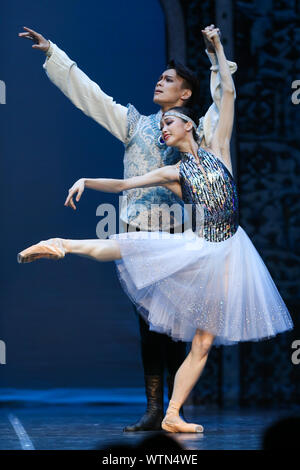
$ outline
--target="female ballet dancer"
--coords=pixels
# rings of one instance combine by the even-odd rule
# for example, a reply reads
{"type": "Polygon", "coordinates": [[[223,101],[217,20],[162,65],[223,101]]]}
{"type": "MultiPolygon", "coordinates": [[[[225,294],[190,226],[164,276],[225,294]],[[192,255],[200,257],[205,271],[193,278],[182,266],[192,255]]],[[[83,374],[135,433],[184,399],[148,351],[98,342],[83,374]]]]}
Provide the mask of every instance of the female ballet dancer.
{"type": "Polygon", "coordinates": [[[75,209],[74,196],[79,200],[85,188],[109,192],[120,192],[127,189],[160,185],[174,192],[192,207],[192,228],[180,234],[170,234],[166,232],[131,232],[112,235],[109,240],[76,240],[53,238],[43,241],[24,250],[17,255],[20,263],[30,262],[40,258],[59,259],[70,253],[89,257],[99,261],[115,261],[121,284],[154,331],[166,333],[176,340],[188,341],[192,343],[190,352],[176,373],[173,392],[161,427],[168,432],[203,432],[203,425],[185,422],[179,415],[179,411],[202,373],[212,346],[228,345],[243,341],[255,341],[267,339],[293,328],[292,319],[262,259],[238,221],[238,199],[236,183],[232,175],[230,148],[234,111],[234,87],[221,43],[217,34],[212,33],[210,37],[215,47],[218,58],[222,89],[219,120],[210,147],[205,147],[205,142],[197,132],[196,118],[192,110],[182,107],[171,108],[162,115],[161,126],[163,137],[167,145],[177,147],[181,153],[181,160],[175,165],[165,166],[143,175],[123,180],[102,178],[96,179],[81,178],[70,189],[65,205],[75,209]],[[201,215],[200,224],[196,224],[197,212],[201,215]]]}

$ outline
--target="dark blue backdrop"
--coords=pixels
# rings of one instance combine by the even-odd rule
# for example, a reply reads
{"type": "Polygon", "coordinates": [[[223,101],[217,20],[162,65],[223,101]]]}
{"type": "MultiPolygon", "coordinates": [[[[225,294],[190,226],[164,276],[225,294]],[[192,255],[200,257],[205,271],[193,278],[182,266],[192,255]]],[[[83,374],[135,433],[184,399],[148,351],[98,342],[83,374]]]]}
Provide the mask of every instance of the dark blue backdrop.
{"type": "MultiPolygon", "coordinates": [[[[118,202],[118,196],[86,191],[76,213],[63,205],[69,186],[81,176],[122,176],[123,145],[78,110],[50,83],[43,70],[44,54],[31,50],[31,43],[17,37],[23,25],[36,29],[65,50],[87,74],[101,85],[103,90],[125,105],[130,101],[145,114],[158,110],[152,103],[153,85],[165,65],[164,17],[158,0],[147,2],[131,1],[97,2],[64,1],[22,2],[14,0],[2,7],[0,53],[2,59],[0,77],[7,84],[7,104],[1,106],[0,170],[1,178],[1,263],[0,338],[7,344],[7,365],[0,365],[0,378],[4,387],[134,387],[143,385],[137,321],[129,301],[119,286],[112,263],[104,265],[82,258],[70,257],[56,263],[46,260],[23,266],[16,263],[16,253],[33,242],[54,236],[81,238],[96,238],[96,207],[103,202],[118,202]]],[[[237,174],[241,206],[240,221],[264,260],[293,317],[295,329],[266,342],[241,344],[235,354],[230,348],[213,349],[201,378],[193,393],[194,403],[209,404],[226,403],[232,389],[242,405],[284,405],[300,402],[300,367],[291,362],[292,342],[299,338],[299,138],[299,109],[291,101],[292,81],[299,78],[299,2],[295,0],[278,2],[271,0],[235,1],[224,22],[233,23],[234,59],[239,67],[235,77],[237,92],[236,112],[237,174]],[[231,373],[234,353],[238,370],[233,381],[231,373]]],[[[220,2],[208,0],[180,0],[186,31],[186,63],[199,73],[202,89],[198,109],[201,116],[211,102],[208,91],[209,63],[204,51],[200,28],[218,22],[220,2]]],[[[178,28],[170,4],[168,9],[168,44],[174,46],[173,39],[177,38],[178,28]]],[[[127,390],[121,401],[138,398],[127,390]]],[[[109,389],[110,398],[120,392],[109,389]]]]}
{"type": "Polygon", "coordinates": [[[18,265],[16,259],[17,252],[40,240],[56,236],[68,238],[96,238],[96,207],[103,202],[112,202],[118,206],[118,196],[87,191],[83,196],[76,212],[63,206],[69,188],[79,177],[122,177],[123,144],[74,107],[69,101],[48,79],[42,67],[45,58],[44,54],[31,48],[32,42],[17,37],[23,26],[27,26],[41,33],[60,47],[108,94],[124,106],[130,101],[144,114],[156,112],[158,108],[152,103],[153,88],[157,78],[165,66],[165,46],[164,17],[158,0],[143,2],[136,0],[107,2],[94,0],[80,1],[69,0],[33,1],[14,0],[2,6],[1,79],[5,81],[7,89],[6,104],[1,106],[1,214],[2,218],[1,243],[1,297],[0,338],[6,342],[7,364],[1,366],[1,382],[4,387],[38,388],[55,387],[141,386],[143,382],[137,319],[129,301],[119,286],[113,263],[102,264],[80,257],[70,257],[58,262],[43,260],[28,265],[18,265]]]}

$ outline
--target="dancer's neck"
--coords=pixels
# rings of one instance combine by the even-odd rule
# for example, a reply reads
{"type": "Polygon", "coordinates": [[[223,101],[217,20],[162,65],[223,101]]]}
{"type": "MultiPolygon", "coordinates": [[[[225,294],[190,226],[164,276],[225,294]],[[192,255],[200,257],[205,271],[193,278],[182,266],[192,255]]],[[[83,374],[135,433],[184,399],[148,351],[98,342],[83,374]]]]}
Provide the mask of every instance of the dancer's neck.
{"type": "Polygon", "coordinates": [[[195,156],[196,158],[198,155],[198,151],[199,147],[197,143],[196,143],[194,139],[190,139],[187,141],[185,141],[179,144],[177,148],[182,153],[189,153],[195,156]]]}

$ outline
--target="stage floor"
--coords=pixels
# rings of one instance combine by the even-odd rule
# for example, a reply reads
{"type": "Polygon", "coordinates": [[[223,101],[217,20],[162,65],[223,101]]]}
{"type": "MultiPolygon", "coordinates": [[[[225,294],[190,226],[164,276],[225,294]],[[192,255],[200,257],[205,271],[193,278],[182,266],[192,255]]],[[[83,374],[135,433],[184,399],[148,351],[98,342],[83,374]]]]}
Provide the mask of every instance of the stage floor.
{"type": "MultiPolygon", "coordinates": [[[[104,405],[99,406],[65,405],[15,407],[1,406],[0,411],[0,450],[9,450],[25,449],[38,450],[80,450],[103,449],[117,444],[128,445],[135,445],[148,436],[153,435],[153,432],[145,432],[127,433],[123,432],[123,427],[133,422],[140,417],[145,408],[144,404],[128,404],[104,405]]],[[[228,410],[212,409],[201,407],[190,406],[185,408],[185,416],[187,421],[201,423],[204,427],[204,434],[166,434],[176,440],[183,448],[191,450],[239,450],[246,450],[261,449],[261,442],[264,429],[274,422],[281,418],[292,415],[292,410],[261,410],[244,409],[228,410]]]]}

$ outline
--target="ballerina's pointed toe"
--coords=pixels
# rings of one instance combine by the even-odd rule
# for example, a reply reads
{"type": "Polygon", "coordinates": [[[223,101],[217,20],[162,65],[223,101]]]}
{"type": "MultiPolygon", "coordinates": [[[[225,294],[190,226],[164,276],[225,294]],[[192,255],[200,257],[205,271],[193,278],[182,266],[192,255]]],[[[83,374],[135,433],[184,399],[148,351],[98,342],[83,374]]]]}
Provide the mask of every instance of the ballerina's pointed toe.
{"type": "Polygon", "coordinates": [[[18,253],[17,258],[18,263],[26,263],[34,261],[42,258],[55,259],[55,260],[63,258],[65,255],[65,251],[61,239],[57,238],[53,238],[48,240],[40,242],[18,253]]]}

